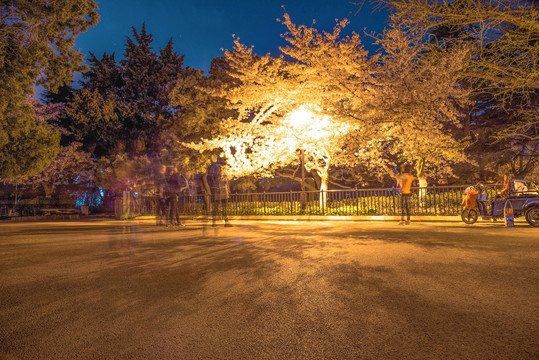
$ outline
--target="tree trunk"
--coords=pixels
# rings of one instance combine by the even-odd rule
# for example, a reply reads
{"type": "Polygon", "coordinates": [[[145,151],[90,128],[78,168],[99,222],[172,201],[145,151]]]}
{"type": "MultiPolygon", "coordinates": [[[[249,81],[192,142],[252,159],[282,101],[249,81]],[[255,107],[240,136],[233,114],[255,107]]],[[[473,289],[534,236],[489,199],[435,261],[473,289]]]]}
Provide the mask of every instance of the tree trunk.
{"type": "Polygon", "coordinates": [[[14,213],[16,210],[16,208],[18,200],[18,183],[16,183],[15,189],[14,200],[12,212],[14,213]]]}
{"type": "Polygon", "coordinates": [[[427,179],[424,177],[418,177],[419,187],[419,197],[424,197],[426,194],[427,188],[428,182],[427,184],[427,179]]]}
{"type": "Polygon", "coordinates": [[[327,200],[328,180],[328,175],[327,170],[324,174],[319,174],[320,178],[320,191],[319,204],[321,209],[325,209],[327,204],[327,200]]]}
{"type": "Polygon", "coordinates": [[[426,189],[428,184],[426,179],[424,170],[425,164],[425,160],[426,159],[422,158],[421,159],[417,161],[416,166],[417,176],[419,184],[419,197],[422,198],[426,195],[426,189]]]}
{"type": "Polygon", "coordinates": [[[50,199],[52,196],[53,185],[51,184],[46,183],[48,182],[43,182],[43,184],[42,185],[45,193],[45,197],[48,199],[50,199]]]}

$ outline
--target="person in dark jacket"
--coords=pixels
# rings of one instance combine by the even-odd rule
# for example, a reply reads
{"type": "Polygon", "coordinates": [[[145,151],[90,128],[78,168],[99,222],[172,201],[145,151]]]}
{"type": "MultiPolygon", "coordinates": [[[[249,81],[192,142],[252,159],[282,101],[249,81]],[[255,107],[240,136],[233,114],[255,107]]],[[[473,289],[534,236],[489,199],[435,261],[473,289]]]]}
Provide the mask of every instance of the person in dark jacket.
{"type": "Polygon", "coordinates": [[[225,220],[225,227],[233,226],[229,222],[227,211],[228,200],[230,196],[230,192],[228,179],[224,165],[224,160],[218,159],[209,167],[207,175],[208,183],[210,187],[212,196],[212,225],[216,226],[217,217],[221,216],[225,220]]]}
{"type": "Polygon", "coordinates": [[[181,182],[180,177],[176,168],[169,168],[166,175],[166,188],[165,192],[167,212],[167,226],[184,226],[180,219],[178,205],[178,194],[180,190],[180,186],[181,182]]]}

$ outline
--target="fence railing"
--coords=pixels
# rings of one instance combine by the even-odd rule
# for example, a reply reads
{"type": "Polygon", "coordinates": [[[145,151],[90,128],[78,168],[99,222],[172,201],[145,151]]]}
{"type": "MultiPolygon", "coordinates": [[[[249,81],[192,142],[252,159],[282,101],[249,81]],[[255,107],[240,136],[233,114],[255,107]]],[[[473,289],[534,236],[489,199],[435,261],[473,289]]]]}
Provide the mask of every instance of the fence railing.
{"type": "MultiPolygon", "coordinates": [[[[325,215],[329,216],[400,215],[400,196],[395,188],[380,188],[376,189],[336,190],[325,191],[326,202],[320,202],[321,191],[302,191],[232,194],[228,200],[227,211],[229,215],[325,215]]],[[[411,215],[421,215],[444,216],[459,215],[462,209],[463,192],[467,186],[434,186],[425,188],[412,188],[413,195],[410,200],[411,215]]],[[[134,215],[157,215],[159,207],[159,198],[155,196],[139,196],[122,197],[116,207],[116,216],[128,213],[134,215]]],[[[211,215],[212,200],[210,196],[200,195],[179,195],[178,200],[179,210],[182,215],[211,215]]],[[[486,189],[491,199],[496,192],[494,185],[489,185],[486,189]]]]}

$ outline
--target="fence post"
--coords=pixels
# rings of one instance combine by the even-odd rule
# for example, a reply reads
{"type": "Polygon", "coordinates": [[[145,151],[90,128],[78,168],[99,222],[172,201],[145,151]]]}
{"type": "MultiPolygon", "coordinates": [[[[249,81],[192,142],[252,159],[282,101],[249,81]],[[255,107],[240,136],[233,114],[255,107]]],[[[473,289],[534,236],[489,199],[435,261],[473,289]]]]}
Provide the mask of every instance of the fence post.
{"type": "Polygon", "coordinates": [[[291,189],[289,194],[290,208],[290,215],[293,215],[293,204],[292,191],[291,189]]]}
{"type": "Polygon", "coordinates": [[[433,186],[433,195],[434,211],[434,215],[438,215],[437,206],[436,197],[437,191],[435,183],[433,186]]]}
{"type": "Polygon", "coordinates": [[[359,196],[359,192],[356,188],[355,192],[356,190],[356,216],[359,216],[360,214],[360,205],[359,196]]]}
{"type": "Polygon", "coordinates": [[[323,199],[322,204],[322,215],[325,216],[325,208],[327,200],[326,195],[324,190],[321,190],[320,195],[322,198],[323,199]]]}
{"type": "Polygon", "coordinates": [[[393,207],[393,215],[397,215],[396,208],[396,188],[394,188],[392,189],[393,207]]]}

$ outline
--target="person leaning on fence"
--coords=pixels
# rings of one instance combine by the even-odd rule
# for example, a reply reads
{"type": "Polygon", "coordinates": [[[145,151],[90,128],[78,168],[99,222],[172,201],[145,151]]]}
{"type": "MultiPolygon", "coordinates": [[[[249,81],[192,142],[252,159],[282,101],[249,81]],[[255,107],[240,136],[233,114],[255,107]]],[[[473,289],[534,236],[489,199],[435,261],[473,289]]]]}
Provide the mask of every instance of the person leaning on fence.
{"type": "Polygon", "coordinates": [[[212,225],[216,227],[216,222],[219,215],[225,220],[225,227],[233,226],[229,222],[227,211],[227,205],[230,194],[228,179],[224,166],[224,160],[218,159],[208,168],[208,183],[211,189],[212,199],[212,225]]]}
{"type": "Polygon", "coordinates": [[[390,173],[397,181],[397,185],[400,190],[401,206],[401,220],[398,225],[408,225],[411,223],[410,216],[410,207],[411,187],[415,177],[411,173],[411,167],[407,164],[403,164],[400,168],[399,174],[390,173]],[[404,219],[406,214],[406,220],[404,219]]]}

